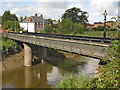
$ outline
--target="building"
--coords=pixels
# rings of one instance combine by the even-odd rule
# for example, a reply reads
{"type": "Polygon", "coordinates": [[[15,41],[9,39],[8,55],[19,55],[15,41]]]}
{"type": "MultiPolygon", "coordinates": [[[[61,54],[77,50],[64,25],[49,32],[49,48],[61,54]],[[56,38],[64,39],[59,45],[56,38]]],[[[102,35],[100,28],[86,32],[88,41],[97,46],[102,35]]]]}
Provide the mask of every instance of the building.
{"type": "Polygon", "coordinates": [[[23,30],[28,30],[28,32],[40,32],[40,30],[44,30],[45,28],[46,27],[50,25],[51,23],[48,21],[44,19],[42,13],[39,17],[36,13],[34,16],[31,16],[24,20],[25,21],[20,22],[20,26],[23,28],[25,29],[23,30]]]}
{"type": "Polygon", "coordinates": [[[107,21],[106,23],[106,27],[109,28],[110,27],[114,27],[113,23],[114,25],[114,21],[107,21]]]}
{"type": "Polygon", "coordinates": [[[94,25],[92,24],[87,24],[86,27],[86,29],[91,29],[89,30],[93,29],[94,25]]]}
{"type": "Polygon", "coordinates": [[[104,26],[104,23],[100,22],[94,22],[94,26],[92,27],[97,28],[99,26],[104,26]]]}

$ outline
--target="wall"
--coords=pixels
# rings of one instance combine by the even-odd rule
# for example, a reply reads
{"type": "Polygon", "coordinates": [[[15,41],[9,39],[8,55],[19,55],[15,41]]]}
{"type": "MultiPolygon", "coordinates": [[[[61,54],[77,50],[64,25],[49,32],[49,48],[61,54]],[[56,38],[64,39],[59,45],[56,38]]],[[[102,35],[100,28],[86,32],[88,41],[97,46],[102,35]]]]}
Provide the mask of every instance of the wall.
{"type": "MultiPolygon", "coordinates": [[[[34,24],[35,23],[28,23],[28,32],[34,32],[35,27],[34,24]]],[[[27,23],[20,23],[20,26],[24,28],[24,30],[27,30],[27,23]]]]}

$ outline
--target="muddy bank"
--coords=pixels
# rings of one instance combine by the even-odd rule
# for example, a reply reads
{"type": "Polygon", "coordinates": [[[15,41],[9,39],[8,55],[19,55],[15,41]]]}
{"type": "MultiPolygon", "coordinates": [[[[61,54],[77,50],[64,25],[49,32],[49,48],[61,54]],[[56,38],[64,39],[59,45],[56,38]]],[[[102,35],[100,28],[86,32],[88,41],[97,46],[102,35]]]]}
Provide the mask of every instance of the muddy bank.
{"type": "Polygon", "coordinates": [[[2,64],[2,71],[9,70],[15,68],[23,67],[24,65],[24,51],[22,49],[22,51],[14,55],[12,55],[8,57],[3,59],[2,64]]]}

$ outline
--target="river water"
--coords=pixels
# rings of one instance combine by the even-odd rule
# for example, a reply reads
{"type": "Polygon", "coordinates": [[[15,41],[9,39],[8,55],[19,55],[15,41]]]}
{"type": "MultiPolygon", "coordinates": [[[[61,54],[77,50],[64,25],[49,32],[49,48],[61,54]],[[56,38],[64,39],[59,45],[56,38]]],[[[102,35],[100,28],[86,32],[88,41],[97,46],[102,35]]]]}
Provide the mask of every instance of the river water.
{"type": "Polygon", "coordinates": [[[94,75],[94,70],[97,66],[98,64],[98,60],[96,59],[86,57],[82,56],[77,56],[79,57],[75,57],[70,59],[61,60],[63,61],[55,65],[47,62],[40,63],[35,65],[31,67],[24,67],[13,69],[8,71],[4,71],[2,74],[2,87],[5,88],[50,88],[55,87],[60,80],[64,78],[69,74],[71,73],[71,71],[75,73],[77,75],[84,75],[89,77],[93,77],[94,75]]]}

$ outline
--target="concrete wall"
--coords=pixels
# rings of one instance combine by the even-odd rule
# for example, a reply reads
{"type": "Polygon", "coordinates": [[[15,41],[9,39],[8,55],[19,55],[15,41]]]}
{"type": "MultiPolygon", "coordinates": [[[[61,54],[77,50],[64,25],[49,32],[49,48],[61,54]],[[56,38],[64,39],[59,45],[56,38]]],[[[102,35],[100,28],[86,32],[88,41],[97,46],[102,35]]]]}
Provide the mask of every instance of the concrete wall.
{"type": "MultiPolygon", "coordinates": [[[[35,24],[33,23],[28,23],[28,32],[35,32],[35,24]]],[[[27,23],[20,23],[20,26],[24,28],[24,30],[27,30],[27,23]]]]}

